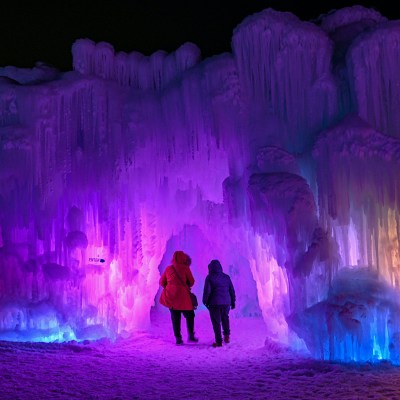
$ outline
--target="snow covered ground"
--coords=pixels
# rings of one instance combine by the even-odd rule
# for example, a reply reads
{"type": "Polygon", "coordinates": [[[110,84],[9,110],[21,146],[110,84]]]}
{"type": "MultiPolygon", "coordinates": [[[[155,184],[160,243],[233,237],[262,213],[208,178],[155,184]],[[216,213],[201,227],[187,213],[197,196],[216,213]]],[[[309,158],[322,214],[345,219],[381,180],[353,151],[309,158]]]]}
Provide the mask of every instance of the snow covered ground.
{"type": "MultiPolygon", "coordinates": [[[[356,399],[400,399],[400,368],[385,362],[378,364],[347,365],[313,360],[306,355],[291,351],[269,341],[265,342],[263,322],[258,319],[242,319],[232,320],[232,343],[216,349],[211,347],[213,340],[211,325],[205,312],[200,311],[196,317],[196,332],[200,339],[198,344],[175,345],[170,322],[166,313],[154,319],[150,331],[137,333],[134,338],[119,339],[114,343],[104,340],[85,344],[81,343],[26,343],[0,342],[0,399],[176,399],[356,399]]],[[[187,331],[182,323],[184,338],[187,331]]]]}

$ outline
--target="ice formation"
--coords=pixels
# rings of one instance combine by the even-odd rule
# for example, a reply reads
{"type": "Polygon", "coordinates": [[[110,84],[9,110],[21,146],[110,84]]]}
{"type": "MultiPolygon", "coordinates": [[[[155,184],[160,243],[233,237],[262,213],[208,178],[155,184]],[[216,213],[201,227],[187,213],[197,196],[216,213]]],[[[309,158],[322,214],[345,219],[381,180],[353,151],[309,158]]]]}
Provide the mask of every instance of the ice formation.
{"type": "Polygon", "coordinates": [[[136,52],[116,54],[110,44],[81,39],[73,44],[73,71],[61,73],[39,63],[33,70],[10,67],[0,68],[0,338],[11,340],[67,340],[115,336],[147,327],[152,309],[157,311],[158,281],[174,250],[180,248],[190,253],[199,296],[209,260],[217,257],[233,279],[238,296],[236,317],[262,315],[267,323],[267,335],[296,346],[305,345],[316,358],[363,361],[386,358],[400,363],[399,289],[400,285],[400,142],[398,52],[399,23],[358,5],[322,16],[318,23],[303,22],[292,14],[268,9],[248,17],[233,31],[232,52],[201,60],[199,48],[188,42],[172,53],[157,52],[147,57],[136,52]]]}

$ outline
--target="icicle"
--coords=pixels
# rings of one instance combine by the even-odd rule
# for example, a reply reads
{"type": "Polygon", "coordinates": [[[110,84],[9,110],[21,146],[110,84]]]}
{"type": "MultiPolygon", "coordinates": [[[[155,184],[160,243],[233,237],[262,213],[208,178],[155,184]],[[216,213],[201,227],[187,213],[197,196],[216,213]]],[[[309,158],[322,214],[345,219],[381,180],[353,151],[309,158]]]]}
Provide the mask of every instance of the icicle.
{"type": "Polygon", "coordinates": [[[159,51],[152,54],[149,60],[149,65],[153,80],[152,84],[150,88],[154,90],[160,90],[162,87],[164,83],[162,77],[163,79],[163,71],[164,61],[167,55],[167,53],[162,51],[159,51]]]}
{"type": "Polygon", "coordinates": [[[129,84],[129,67],[128,56],[125,52],[120,52],[116,54],[115,59],[115,69],[116,79],[119,84],[123,86],[128,86],[129,84]]]}
{"type": "Polygon", "coordinates": [[[96,44],[92,41],[88,39],[79,39],[73,44],[72,48],[73,64],[73,69],[84,75],[91,75],[94,71],[94,60],[96,48],[96,44]]]}

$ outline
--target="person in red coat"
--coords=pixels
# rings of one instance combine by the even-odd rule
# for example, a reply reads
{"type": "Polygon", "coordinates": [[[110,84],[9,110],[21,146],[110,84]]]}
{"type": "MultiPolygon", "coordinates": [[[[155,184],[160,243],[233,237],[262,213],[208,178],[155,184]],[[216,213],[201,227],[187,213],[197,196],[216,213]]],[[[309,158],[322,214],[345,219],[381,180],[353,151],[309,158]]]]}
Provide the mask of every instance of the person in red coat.
{"type": "Polygon", "coordinates": [[[198,342],[198,338],[195,337],[194,328],[194,321],[195,315],[194,310],[190,296],[190,289],[194,284],[194,279],[190,268],[191,258],[182,251],[175,251],[172,260],[172,264],[166,268],[160,279],[160,285],[164,288],[160,298],[160,303],[170,310],[173,329],[177,345],[183,344],[181,332],[181,314],[185,317],[189,336],[188,340],[191,342],[198,342]]]}

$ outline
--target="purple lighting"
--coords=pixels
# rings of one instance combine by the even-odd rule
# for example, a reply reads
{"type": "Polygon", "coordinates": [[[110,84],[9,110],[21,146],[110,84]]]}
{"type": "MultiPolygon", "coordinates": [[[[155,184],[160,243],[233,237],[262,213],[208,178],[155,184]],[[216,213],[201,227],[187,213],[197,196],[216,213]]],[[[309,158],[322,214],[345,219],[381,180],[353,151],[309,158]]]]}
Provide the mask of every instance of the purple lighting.
{"type": "Polygon", "coordinates": [[[164,313],[158,304],[159,280],[175,249],[182,249],[193,258],[194,291],[200,299],[209,260],[218,259],[232,278],[238,301],[231,318],[263,316],[266,326],[265,336],[298,348],[307,348],[315,358],[361,361],[387,359],[400,364],[400,93],[399,22],[389,22],[376,11],[356,6],[325,15],[320,25],[299,20],[295,15],[268,9],[247,18],[233,31],[232,52],[202,60],[198,46],[187,42],[170,54],[160,51],[150,55],[116,52],[110,44],[81,38],[72,45],[73,71],[62,73],[41,64],[32,69],[0,67],[0,339],[16,341],[64,341],[119,337],[149,328],[151,312],[164,313]]]}

